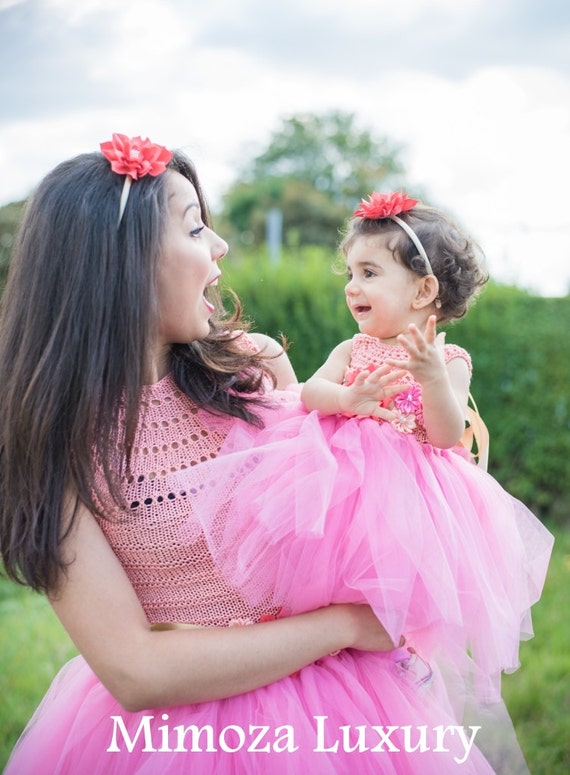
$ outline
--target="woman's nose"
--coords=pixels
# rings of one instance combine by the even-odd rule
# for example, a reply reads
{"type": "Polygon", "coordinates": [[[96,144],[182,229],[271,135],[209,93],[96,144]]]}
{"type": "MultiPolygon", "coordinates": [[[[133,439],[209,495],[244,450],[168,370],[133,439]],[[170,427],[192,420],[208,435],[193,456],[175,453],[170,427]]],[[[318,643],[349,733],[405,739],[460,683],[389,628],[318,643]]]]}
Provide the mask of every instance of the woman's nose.
{"type": "Polygon", "coordinates": [[[218,261],[222,259],[228,253],[229,247],[228,243],[216,234],[214,232],[215,238],[214,243],[212,247],[212,256],[213,260],[218,261]]]}

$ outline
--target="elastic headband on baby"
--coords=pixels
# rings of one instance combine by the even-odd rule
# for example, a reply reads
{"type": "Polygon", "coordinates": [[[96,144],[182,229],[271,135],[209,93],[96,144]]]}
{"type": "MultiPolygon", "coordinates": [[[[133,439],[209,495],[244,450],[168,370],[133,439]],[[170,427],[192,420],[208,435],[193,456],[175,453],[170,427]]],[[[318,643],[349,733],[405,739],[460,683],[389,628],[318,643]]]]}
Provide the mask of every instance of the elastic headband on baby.
{"type": "Polygon", "coordinates": [[[101,153],[111,162],[111,167],[114,172],[125,176],[119,204],[118,226],[120,224],[127,202],[132,182],[147,175],[156,176],[162,174],[173,155],[167,148],[153,143],[148,138],[144,140],[140,137],[129,138],[125,135],[114,133],[111,140],[100,144],[101,153]]]}
{"type": "Polygon", "coordinates": [[[426,252],[419,238],[410,226],[397,215],[413,208],[419,202],[401,191],[397,192],[384,194],[373,192],[367,200],[362,200],[358,208],[354,212],[354,216],[360,217],[364,219],[377,220],[387,218],[397,223],[409,236],[423,260],[428,274],[435,275],[426,252]]]}

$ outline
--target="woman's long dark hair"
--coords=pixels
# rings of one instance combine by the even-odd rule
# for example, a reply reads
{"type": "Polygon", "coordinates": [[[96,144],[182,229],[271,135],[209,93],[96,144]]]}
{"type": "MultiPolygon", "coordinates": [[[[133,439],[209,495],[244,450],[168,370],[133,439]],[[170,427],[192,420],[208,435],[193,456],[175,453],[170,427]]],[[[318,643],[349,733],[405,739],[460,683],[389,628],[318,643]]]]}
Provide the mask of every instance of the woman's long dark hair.
{"type": "MultiPolygon", "coordinates": [[[[155,281],[167,209],[166,192],[167,173],[154,177],[148,176],[133,183],[124,216],[118,225],[119,201],[124,178],[112,172],[108,161],[99,153],[82,155],[59,165],[44,180],[29,201],[15,247],[0,312],[0,547],[7,576],[40,591],[52,591],[64,566],[62,542],[71,529],[79,502],[100,514],[96,470],[103,470],[108,490],[120,502],[119,479],[126,473],[138,419],[140,393],[148,374],[157,326],[155,281]]],[[[264,372],[264,358],[243,351],[236,342],[240,307],[225,320],[222,313],[212,321],[210,334],[204,341],[172,346],[172,370],[179,387],[202,408],[255,422],[264,372]]],[[[176,152],[168,166],[186,177],[196,188],[206,225],[209,215],[194,168],[185,156],[176,152]]]]}

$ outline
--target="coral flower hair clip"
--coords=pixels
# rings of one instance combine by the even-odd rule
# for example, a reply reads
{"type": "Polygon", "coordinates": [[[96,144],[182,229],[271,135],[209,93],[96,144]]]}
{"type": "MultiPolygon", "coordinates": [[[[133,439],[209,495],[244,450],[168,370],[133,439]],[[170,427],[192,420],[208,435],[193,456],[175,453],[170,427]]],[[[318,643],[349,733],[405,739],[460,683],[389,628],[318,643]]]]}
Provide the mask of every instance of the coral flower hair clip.
{"type": "Polygon", "coordinates": [[[411,198],[405,193],[399,191],[392,193],[383,193],[373,192],[368,198],[361,201],[358,208],[354,212],[354,216],[370,219],[380,219],[399,215],[401,213],[410,210],[418,204],[418,200],[411,198]]]}
{"type": "Polygon", "coordinates": [[[429,258],[419,238],[412,228],[405,221],[398,217],[402,213],[411,210],[418,204],[418,200],[412,198],[400,190],[396,192],[384,193],[373,192],[368,198],[362,200],[353,215],[364,219],[377,220],[387,218],[397,223],[408,235],[414,244],[424,262],[427,274],[434,274],[429,258]]]}
{"type": "Polygon", "coordinates": [[[125,179],[120,202],[118,223],[120,224],[126,205],[132,181],[137,180],[147,175],[156,176],[162,174],[173,155],[166,147],[154,143],[139,136],[131,138],[123,134],[113,133],[112,140],[100,144],[101,153],[110,161],[112,170],[118,174],[125,175],[125,179]]]}

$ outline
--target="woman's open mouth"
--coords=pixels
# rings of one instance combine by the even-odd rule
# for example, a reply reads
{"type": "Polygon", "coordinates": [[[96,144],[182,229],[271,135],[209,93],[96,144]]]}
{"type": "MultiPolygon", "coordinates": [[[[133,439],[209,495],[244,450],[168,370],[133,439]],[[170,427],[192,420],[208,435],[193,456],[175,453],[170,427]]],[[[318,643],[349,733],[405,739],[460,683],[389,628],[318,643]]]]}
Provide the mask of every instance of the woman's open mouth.
{"type": "Polygon", "coordinates": [[[210,313],[213,313],[215,310],[215,306],[207,299],[207,295],[208,289],[212,286],[216,286],[221,275],[221,273],[219,273],[207,284],[204,293],[204,302],[210,313]]]}

